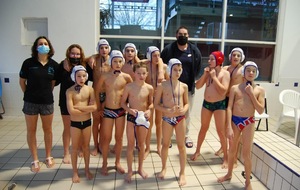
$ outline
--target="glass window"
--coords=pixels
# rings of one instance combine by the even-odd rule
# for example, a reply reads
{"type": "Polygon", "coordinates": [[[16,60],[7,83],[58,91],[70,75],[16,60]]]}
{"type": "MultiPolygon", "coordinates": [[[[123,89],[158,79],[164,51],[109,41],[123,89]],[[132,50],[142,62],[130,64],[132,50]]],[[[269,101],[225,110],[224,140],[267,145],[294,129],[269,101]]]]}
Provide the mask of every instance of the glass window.
{"type": "Polygon", "coordinates": [[[252,40],[275,41],[276,37],[277,22],[278,12],[278,8],[279,0],[250,1],[243,1],[233,0],[228,2],[226,23],[227,33],[226,38],[229,39],[252,40]]]}
{"type": "Polygon", "coordinates": [[[159,48],[160,50],[160,40],[156,40],[140,39],[127,39],[123,38],[125,39],[107,39],[113,51],[114,50],[118,50],[123,51],[123,49],[126,43],[131,43],[135,44],[136,47],[138,51],[138,56],[140,59],[144,59],[146,54],[146,51],[149,46],[155,46],[159,48]]]}
{"type": "Polygon", "coordinates": [[[236,47],[239,47],[243,49],[245,56],[244,64],[247,61],[253,61],[258,65],[259,71],[259,75],[257,79],[255,80],[264,81],[271,81],[272,72],[273,68],[273,63],[275,48],[275,46],[271,45],[250,44],[236,44],[226,43],[225,45],[225,49],[224,53],[225,57],[224,65],[228,65],[230,64],[229,59],[229,55],[232,49],[236,47]]]}
{"type": "Polygon", "coordinates": [[[171,0],[166,2],[165,18],[165,36],[174,37],[178,27],[182,25],[186,26],[189,30],[189,36],[195,38],[221,38],[221,27],[223,7],[223,1],[221,0],[211,1],[213,0],[193,0],[185,1],[171,0]]]}
{"type": "Polygon", "coordinates": [[[157,36],[161,34],[161,8],[162,4],[161,0],[100,0],[100,33],[110,35],[134,35],[153,36],[157,36]]]}

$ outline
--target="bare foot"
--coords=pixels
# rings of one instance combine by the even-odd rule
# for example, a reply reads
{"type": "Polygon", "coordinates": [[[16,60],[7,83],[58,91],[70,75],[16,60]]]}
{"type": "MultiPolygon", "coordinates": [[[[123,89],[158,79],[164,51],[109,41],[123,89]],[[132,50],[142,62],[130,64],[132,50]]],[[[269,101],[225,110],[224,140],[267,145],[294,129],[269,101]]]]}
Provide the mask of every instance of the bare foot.
{"type": "Polygon", "coordinates": [[[148,174],[142,169],[140,170],[138,170],[139,175],[144,179],[148,178],[148,174]]]}
{"type": "Polygon", "coordinates": [[[70,154],[66,154],[68,155],[64,155],[64,157],[62,161],[62,163],[66,164],[70,164],[71,163],[70,154]]]}
{"type": "Polygon", "coordinates": [[[196,152],[190,157],[190,160],[194,161],[197,160],[197,159],[200,155],[200,153],[196,152]]]}
{"type": "Polygon", "coordinates": [[[252,187],[250,182],[245,184],[246,185],[245,188],[247,190],[252,190],[252,187]]]}
{"type": "Polygon", "coordinates": [[[227,169],[228,168],[228,164],[227,160],[224,160],[222,165],[221,168],[223,169],[227,169]]]}
{"type": "Polygon", "coordinates": [[[150,148],[148,151],[146,148],[144,155],[144,160],[147,158],[150,153],[150,148]]]}
{"type": "Polygon", "coordinates": [[[129,173],[125,176],[125,180],[127,183],[131,183],[131,178],[133,174],[132,172],[127,172],[129,173]]]}
{"type": "Polygon", "coordinates": [[[120,163],[119,163],[117,164],[116,165],[116,169],[119,174],[124,174],[125,172],[124,168],[122,167],[120,163]]]}
{"type": "Polygon", "coordinates": [[[185,176],[184,174],[179,174],[179,186],[183,186],[186,185],[186,181],[185,176]]]}
{"type": "Polygon", "coordinates": [[[108,171],[107,164],[103,164],[102,166],[101,173],[103,176],[108,176],[108,171]]]}
{"type": "Polygon", "coordinates": [[[164,179],[166,173],[166,169],[163,169],[158,175],[158,176],[161,180],[165,180],[164,179]]]}
{"type": "Polygon", "coordinates": [[[72,182],[75,183],[80,183],[80,179],[78,175],[78,173],[73,173],[72,182]]]}
{"type": "Polygon", "coordinates": [[[225,182],[223,181],[231,180],[232,176],[228,174],[227,174],[224,176],[217,179],[219,180],[216,180],[220,183],[225,182]]]}
{"type": "Polygon", "coordinates": [[[96,156],[98,153],[98,148],[97,147],[93,147],[95,148],[89,153],[93,156],[96,156]]]}
{"type": "Polygon", "coordinates": [[[216,156],[221,156],[219,155],[223,154],[223,150],[221,146],[220,149],[216,152],[215,153],[216,156]]]}
{"type": "Polygon", "coordinates": [[[92,180],[94,176],[89,170],[85,172],[86,177],[88,180],[92,180]]]}

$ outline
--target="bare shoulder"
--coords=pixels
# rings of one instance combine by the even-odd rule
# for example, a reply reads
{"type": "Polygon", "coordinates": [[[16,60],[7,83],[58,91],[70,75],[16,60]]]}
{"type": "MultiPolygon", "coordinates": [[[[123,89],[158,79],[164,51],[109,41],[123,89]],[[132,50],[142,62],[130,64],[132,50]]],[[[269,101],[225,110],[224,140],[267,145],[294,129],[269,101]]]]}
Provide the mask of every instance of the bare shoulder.
{"type": "Polygon", "coordinates": [[[154,90],[153,86],[147,83],[144,83],[145,86],[150,90],[154,90]]]}
{"type": "Polygon", "coordinates": [[[226,75],[230,76],[230,74],[228,70],[226,69],[221,69],[220,71],[222,74],[226,76],[226,75]]]}
{"type": "Polygon", "coordinates": [[[222,69],[228,71],[229,65],[225,66],[223,66],[222,69]]]}
{"type": "Polygon", "coordinates": [[[188,88],[187,84],[186,84],[182,82],[180,82],[180,85],[184,87],[184,88],[188,88]]]}
{"type": "Polygon", "coordinates": [[[265,89],[263,87],[256,85],[254,89],[254,91],[260,94],[262,93],[264,96],[265,92],[265,89]]]}

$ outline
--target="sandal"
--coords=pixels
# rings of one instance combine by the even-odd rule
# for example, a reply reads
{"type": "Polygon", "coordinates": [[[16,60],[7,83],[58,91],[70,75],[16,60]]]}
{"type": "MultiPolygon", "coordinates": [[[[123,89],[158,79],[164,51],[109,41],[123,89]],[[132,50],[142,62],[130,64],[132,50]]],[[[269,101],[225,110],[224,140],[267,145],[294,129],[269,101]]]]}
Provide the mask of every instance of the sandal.
{"type": "Polygon", "coordinates": [[[53,157],[50,157],[46,158],[45,162],[43,163],[45,163],[47,168],[51,168],[55,165],[54,158],[53,157]]]}
{"type": "Polygon", "coordinates": [[[189,138],[191,137],[186,137],[185,140],[185,144],[187,148],[192,148],[193,146],[193,141],[189,138]]]}
{"type": "Polygon", "coordinates": [[[31,172],[36,173],[40,171],[40,167],[39,160],[34,160],[36,161],[31,162],[31,172]]]}

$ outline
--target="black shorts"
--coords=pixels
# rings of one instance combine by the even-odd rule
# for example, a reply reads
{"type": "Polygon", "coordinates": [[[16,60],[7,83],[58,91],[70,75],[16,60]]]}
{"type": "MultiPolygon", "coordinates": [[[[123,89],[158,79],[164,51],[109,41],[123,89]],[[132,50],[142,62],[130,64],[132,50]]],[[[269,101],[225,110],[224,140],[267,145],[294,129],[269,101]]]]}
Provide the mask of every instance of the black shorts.
{"type": "Polygon", "coordinates": [[[71,121],[71,127],[74,127],[82,130],[86,128],[91,126],[91,119],[84,121],[71,121]]]}
{"type": "Polygon", "coordinates": [[[52,102],[52,104],[38,104],[27,102],[25,100],[22,110],[24,114],[29,115],[39,115],[37,114],[44,115],[49,115],[53,114],[54,110],[54,106],[52,102]]]}

